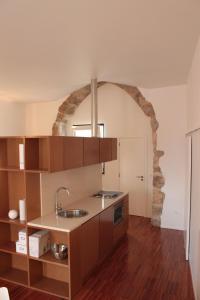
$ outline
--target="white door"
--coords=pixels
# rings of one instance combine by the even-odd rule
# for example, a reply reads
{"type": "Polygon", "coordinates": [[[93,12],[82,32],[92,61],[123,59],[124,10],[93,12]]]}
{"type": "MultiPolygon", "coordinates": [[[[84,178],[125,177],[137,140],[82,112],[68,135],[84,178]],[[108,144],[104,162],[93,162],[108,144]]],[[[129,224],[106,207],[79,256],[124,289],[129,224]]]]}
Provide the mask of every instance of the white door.
{"type": "Polygon", "coordinates": [[[120,141],[120,190],[129,192],[129,211],[130,215],[142,216],[147,217],[148,202],[146,190],[146,184],[147,180],[146,171],[146,162],[147,158],[145,138],[141,137],[142,138],[121,138],[120,141]]]}

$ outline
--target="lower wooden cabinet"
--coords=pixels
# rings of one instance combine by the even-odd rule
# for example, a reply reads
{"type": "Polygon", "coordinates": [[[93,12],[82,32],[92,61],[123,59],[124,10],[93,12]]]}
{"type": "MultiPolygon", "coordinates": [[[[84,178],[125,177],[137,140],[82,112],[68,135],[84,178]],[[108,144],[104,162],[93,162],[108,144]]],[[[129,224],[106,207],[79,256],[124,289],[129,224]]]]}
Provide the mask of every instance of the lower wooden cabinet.
{"type": "Polygon", "coordinates": [[[111,253],[113,246],[113,216],[114,210],[113,206],[112,206],[107,209],[103,211],[100,215],[100,224],[99,243],[99,260],[101,261],[107,256],[111,253]]]}
{"type": "Polygon", "coordinates": [[[126,233],[128,226],[128,196],[127,195],[118,202],[123,204],[123,220],[117,224],[113,224],[114,214],[114,206],[109,207],[96,216],[91,219],[78,228],[77,231],[79,231],[79,245],[76,246],[80,249],[79,255],[78,262],[80,258],[80,266],[81,282],[83,283],[88,277],[95,268],[97,266],[109,255],[120,240],[126,233]]]}
{"type": "Polygon", "coordinates": [[[87,222],[81,226],[80,238],[81,248],[81,276],[83,281],[88,277],[93,269],[97,266],[99,258],[99,215],[91,219],[87,222]]]}

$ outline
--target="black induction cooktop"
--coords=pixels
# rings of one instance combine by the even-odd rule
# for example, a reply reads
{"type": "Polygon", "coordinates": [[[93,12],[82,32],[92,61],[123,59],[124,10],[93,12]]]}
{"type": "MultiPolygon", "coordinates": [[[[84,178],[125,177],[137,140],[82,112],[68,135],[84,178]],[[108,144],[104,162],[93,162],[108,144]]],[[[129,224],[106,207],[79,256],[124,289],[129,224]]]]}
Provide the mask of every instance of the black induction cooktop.
{"type": "Polygon", "coordinates": [[[98,198],[102,198],[102,197],[110,199],[115,198],[121,195],[122,193],[123,192],[115,191],[106,191],[100,190],[102,191],[99,191],[92,196],[98,198]]]}

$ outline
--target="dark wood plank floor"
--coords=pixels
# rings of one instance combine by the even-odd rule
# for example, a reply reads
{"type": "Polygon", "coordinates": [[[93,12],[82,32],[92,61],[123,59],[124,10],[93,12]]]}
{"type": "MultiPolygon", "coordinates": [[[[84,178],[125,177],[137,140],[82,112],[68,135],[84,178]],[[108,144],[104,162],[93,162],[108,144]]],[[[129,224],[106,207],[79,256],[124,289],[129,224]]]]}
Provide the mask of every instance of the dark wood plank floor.
{"type": "MultiPolygon", "coordinates": [[[[183,232],[174,230],[160,229],[152,227],[149,220],[141,217],[130,217],[128,236],[120,244],[112,256],[107,259],[99,269],[88,281],[76,297],[76,300],[194,300],[190,271],[189,266],[184,257],[183,232]]],[[[35,300],[57,300],[58,298],[49,296],[42,293],[34,292],[24,288],[9,284],[0,281],[0,286],[7,286],[9,289],[11,300],[35,300]]]]}

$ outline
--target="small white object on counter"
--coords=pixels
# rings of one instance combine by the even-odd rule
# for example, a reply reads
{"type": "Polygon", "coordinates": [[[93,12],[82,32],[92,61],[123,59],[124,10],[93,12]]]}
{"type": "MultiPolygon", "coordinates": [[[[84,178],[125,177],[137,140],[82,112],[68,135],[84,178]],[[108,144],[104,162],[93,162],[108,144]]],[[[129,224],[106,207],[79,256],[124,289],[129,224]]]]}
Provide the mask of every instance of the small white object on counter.
{"type": "Polygon", "coordinates": [[[17,210],[10,210],[8,213],[8,217],[13,220],[17,218],[18,217],[18,213],[17,210]]]}
{"type": "Polygon", "coordinates": [[[27,245],[27,244],[26,229],[23,229],[19,231],[18,234],[19,243],[23,245],[27,245]]]}
{"type": "Polygon", "coordinates": [[[21,199],[20,201],[19,199],[19,211],[20,221],[25,221],[26,217],[25,208],[25,199],[21,199]]]}
{"type": "Polygon", "coordinates": [[[25,167],[24,160],[24,144],[19,144],[19,167],[22,171],[25,167]]]}
{"type": "Polygon", "coordinates": [[[29,237],[29,252],[30,256],[38,258],[50,250],[50,235],[48,230],[40,230],[30,236],[29,237]]]}
{"type": "Polygon", "coordinates": [[[27,254],[27,246],[25,244],[21,244],[20,241],[17,241],[16,244],[16,252],[18,253],[27,254]]]}

